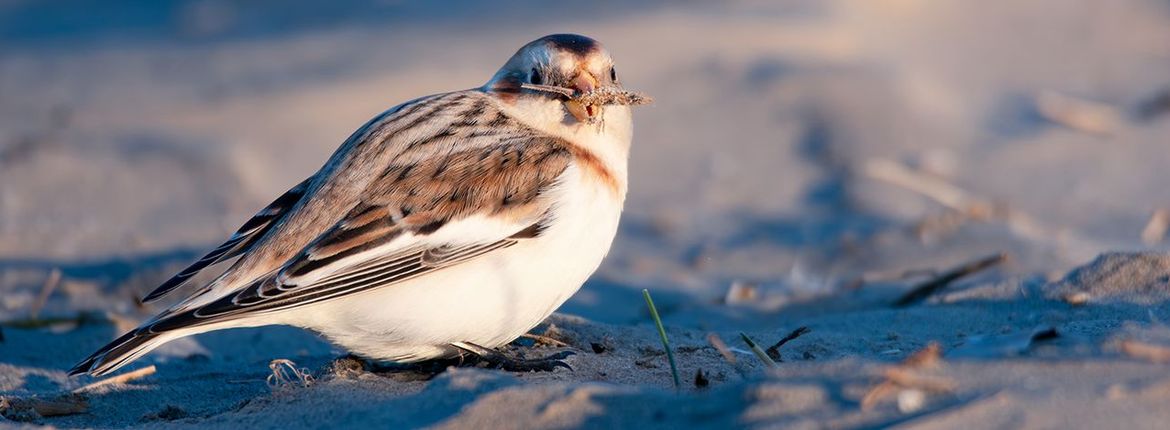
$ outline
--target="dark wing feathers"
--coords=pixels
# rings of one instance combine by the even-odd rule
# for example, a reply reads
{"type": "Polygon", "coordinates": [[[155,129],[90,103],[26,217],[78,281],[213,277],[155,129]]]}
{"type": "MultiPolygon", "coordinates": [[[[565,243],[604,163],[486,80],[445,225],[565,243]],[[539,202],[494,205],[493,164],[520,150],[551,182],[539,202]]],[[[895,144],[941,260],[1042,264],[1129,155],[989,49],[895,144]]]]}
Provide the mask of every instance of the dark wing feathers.
{"type": "Polygon", "coordinates": [[[225,242],[163,283],[143,299],[144,303],[152,302],[172,292],[183,285],[191,278],[204,269],[218,262],[232,258],[246,251],[269,229],[303,197],[308,187],[310,180],[306,179],[283,194],[270,204],[261,210],[245,223],[225,242]]]}
{"type": "Polygon", "coordinates": [[[117,368],[142,354],[141,349],[147,344],[155,340],[158,335],[146,332],[140,329],[136,329],[126,333],[92,354],[69,370],[69,375],[76,375],[88,372],[93,372],[95,376],[99,376],[117,368]],[[112,358],[107,361],[107,357],[112,358]]]}
{"type": "Polygon", "coordinates": [[[285,310],[393,284],[460,263],[539,235],[548,216],[549,202],[540,198],[558,179],[573,157],[562,140],[532,135],[529,139],[508,139],[495,145],[437,155],[418,161],[393,163],[363,193],[364,199],[331,228],[319,236],[280,268],[235,291],[204,305],[163,317],[148,326],[149,332],[158,333],[179,328],[222,322],[248,315],[285,310]],[[451,221],[462,219],[475,214],[483,214],[514,221],[518,227],[510,236],[469,241],[459,244],[407,245],[387,251],[375,250],[409,233],[418,237],[430,235],[451,221]]]}
{"type": "Polygon", "coordinates": [[[225,321],[241,314],[255,315],[261,313],[286,310],[400,282],[446,267],[452,266],[499,249],[510,247],[525,238],[510,238],[491,243],[457,247],[446,246],[397,254],[322,279],[310,285],[300,286],[279,284],[277,276],[269,276],[257,281],[245,288],[203,306],[162,319],[146,327],[148,333],[159,333],[175,329],[225,321]]]}

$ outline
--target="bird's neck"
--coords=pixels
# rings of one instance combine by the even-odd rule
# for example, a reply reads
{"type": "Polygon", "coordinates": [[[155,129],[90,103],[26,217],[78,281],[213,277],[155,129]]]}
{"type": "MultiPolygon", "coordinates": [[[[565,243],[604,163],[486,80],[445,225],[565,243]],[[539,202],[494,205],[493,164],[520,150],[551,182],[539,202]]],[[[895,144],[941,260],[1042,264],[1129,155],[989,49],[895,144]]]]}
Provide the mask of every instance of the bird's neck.
{"type": "Polygon", "coordinates": [[[632,135],[632,119],[630,107],[617,105],[605,107],[600,117],[594,123],[581,123],[568,114],[561,102],[542,97],[496,97],[501,109],[507,114],[523,124],[566,141],[574,146],[574,151],[582,156],[587,155],[594,159],[612,175],[623,195],[626,189],[629,153],[632,135]]]}

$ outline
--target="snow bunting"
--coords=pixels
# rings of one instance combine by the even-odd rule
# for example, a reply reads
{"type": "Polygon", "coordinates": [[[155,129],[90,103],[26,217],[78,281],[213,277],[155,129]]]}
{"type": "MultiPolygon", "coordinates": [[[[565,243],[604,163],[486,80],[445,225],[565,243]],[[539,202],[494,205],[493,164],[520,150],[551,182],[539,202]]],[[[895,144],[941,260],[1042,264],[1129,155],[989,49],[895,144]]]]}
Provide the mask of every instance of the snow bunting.
{"type": "Polygon", "coordinates": [[[153,301],[175,291],[203,269],[235,259],[219,276],[175,305],[86,358],[71,370],[71,374],[105,375],[173,339],[219,329],[280,324],[310,329],[358,356],[380,362],[410,363],[465,354],[486,354],[529,331],[567,300],[598,267],[615,236],[627,189],[627,161],[631,140],[631,105],[639,102],[621,88],[611,57],[599,43],[585,36],[561,34],[548,36],[525,45],[482,87],[420,98],[389,109],[354,132],[318,171],[262,209],[224,243],[150,293],[144,300],[153,301]]]}

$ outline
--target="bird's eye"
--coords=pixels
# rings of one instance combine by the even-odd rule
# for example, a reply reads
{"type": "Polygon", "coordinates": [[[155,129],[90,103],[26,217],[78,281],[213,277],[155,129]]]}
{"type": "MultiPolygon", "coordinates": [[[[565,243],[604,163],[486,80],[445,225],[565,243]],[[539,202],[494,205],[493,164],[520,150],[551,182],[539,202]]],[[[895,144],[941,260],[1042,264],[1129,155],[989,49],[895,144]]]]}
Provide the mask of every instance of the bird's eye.
{"type": "Polygon", "coordinates": [[[531,84],[539,85],[543,84],[543,78],[539,72],[536,68],[532,68],[530,72],[529,80],[531,84]]]}
{"type": "Polygon", "coordinates": [[[613,82],[617,82],[618,78],[617,79],[616,68],[612,67],[611,67],[610,71],[611,79],[613,82]]]}

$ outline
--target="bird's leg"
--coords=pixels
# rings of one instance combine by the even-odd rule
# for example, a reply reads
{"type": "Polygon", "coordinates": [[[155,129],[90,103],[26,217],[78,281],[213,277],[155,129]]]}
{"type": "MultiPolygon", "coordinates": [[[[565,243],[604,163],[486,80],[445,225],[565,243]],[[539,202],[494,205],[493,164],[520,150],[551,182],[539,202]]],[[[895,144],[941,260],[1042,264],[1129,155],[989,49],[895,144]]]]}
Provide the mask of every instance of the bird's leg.
{"type": "Polygon", "coordinates": [[[381,375],[414,375],[422,380],[428,380],[442,373],[449,367],[464,365],[462,357],[450,359],[442,359],[430,360],[417,363],[387,363],[374,361],[352,354],[347,354],[334,360],[332,366],[336,370],[363,371],[381,375]]]}
{"type": "Polygon", "coordinates": [[[552,371],[558,367],[562,367],[572,371],[571,367],[562,360],[576,353],[569,351],[564,351],[539,359],[529,359],[509,357],[495,350],[468,342],[455,342],[450,345],[457,348],[487,364],[491,368],[497,368],[514,372],[552,371]]]}

